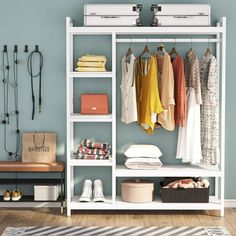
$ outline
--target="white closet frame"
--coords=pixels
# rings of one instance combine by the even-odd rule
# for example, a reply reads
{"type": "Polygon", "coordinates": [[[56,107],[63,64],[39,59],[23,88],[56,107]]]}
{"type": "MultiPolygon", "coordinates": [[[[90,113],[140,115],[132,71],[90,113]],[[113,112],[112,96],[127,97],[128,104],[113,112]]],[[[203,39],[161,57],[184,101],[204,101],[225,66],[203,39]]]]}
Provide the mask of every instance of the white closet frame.
{"type": "MultiPolygon", "coordinates": [[[[67,131],[67,215],[71,216],[71,210],[155,210],[219,210],[222,217],[224,214],[224,192],[225,170],[225,99],[226,77],[226,17],[222,18],[215,27],[74,27],[72,19],[68,16],[66,19],[66,73],[67,117],[66,117],[67,131]],[[197,166],[187,165],[165,165],[159,170],[143,171],[145,170],[129,170],[120,165],[116,165],[116,68],[116,47],[117,43],[127,43],[131,42],[131,38],[122,38],[131,35],[156,36],[156,38],[148,39],[148,42],[182,42],[191,43],[189,42],[208,43],[206,42],[216,43],[216,55],[219,67],[220,89],[220,165],[216,168],[205,168],[197,166]],[[210,203],[162,203],[161,200],[157,199],[151,203],[139,204],[122,202],[119,196],[116,195],[116,188],[117,178],[122,177],[175,177],[173,176],[211,177],[215,178],[215,191],[214,196],[210,196],[210,203]],[[72,153],[74,146],[74,124],[77,122],[112,122],[112,160],[93,160],[77,160],[73,158],[72,153]],[[108,115],[95,115],[91,116],[87,115],[75,114],[73,110],[73,81],[76,79],[88,79],[96,77],[112,79],[112,113],[108,115]],[[73,72],[73,61],[78,58],[73,58],[73,37],[77,37],[81,35],[110,35],[112,39],[111,41],[112,55],[112,71],[108,72],[73,72]],[[112,169],[112,196],[107,196],[105,203],[80,203],[78,200],[79,196],[74,195],[74,168],[77,166],[105,166],[112,169]],[[185,38],[172,38],[177,35],[189,36],[185,38]],[[157,38],[164,35],[170,36],[166,38],[157,38]],[[195,37],[197,35],[203,38],[195,37]]],[[[145,38],[140,39],[134,38],[131,43],[147,42],[145,38]]]]}

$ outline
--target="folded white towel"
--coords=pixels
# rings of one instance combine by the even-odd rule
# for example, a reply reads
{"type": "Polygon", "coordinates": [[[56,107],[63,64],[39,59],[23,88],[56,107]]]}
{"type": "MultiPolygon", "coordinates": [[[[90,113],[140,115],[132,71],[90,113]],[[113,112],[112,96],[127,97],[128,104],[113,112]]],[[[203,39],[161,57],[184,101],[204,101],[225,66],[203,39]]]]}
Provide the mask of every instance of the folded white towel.
{"type": "Polygon", "coordinates": [[[159,158],[153,158],[147,157],[149,158],[144,157],[140,157],[136,158],[137,157],[133,158],[128,158],[125,163],[125,166],[130,169],[158,169],[163,165],[159,158]]]}

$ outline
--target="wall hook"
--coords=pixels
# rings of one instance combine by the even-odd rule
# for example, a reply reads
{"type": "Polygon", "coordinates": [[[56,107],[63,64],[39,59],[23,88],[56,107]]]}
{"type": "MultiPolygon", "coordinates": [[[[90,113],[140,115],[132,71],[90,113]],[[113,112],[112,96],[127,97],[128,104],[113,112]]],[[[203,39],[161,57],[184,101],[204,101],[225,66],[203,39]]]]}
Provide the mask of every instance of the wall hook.
{"type": "Polygon", "coordinates": [[[24,49],[24,53],[28,53],[28,45],[25,45],[24,49]]]}

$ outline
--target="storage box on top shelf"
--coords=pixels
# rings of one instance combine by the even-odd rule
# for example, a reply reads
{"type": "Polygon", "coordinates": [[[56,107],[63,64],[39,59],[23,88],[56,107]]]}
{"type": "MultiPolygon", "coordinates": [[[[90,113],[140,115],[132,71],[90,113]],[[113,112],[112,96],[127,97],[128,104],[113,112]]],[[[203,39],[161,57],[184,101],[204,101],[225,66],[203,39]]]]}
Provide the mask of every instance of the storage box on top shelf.
{"type": "Polygon", "coordinates": [[[130,4],[85,4],[84,7],[84,26],[140,26],[142,25],[139,18],[140,16],[140,12],[142,9],[142,5],[130,4]]]}
{"type": "Polygon", "coordinates": [[[211,6],[208,4],[155,4],[157,5],[152,5],[151,9],[153,12],[153,21],[152,26],[210,26],[211,24],[211,6]]]}

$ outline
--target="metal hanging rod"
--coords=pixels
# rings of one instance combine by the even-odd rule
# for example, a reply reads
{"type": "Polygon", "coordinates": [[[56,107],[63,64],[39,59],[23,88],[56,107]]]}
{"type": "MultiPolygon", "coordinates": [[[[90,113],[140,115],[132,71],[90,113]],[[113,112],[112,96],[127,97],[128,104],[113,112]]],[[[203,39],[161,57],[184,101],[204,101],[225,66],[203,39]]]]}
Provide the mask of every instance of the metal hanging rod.
{"type": "Polygon", "coordinates": [[[137,39],[133,39],[129,38],[131,39],[116,39],[116,43],[153,43],[160,42],[165,43],[163,42],[176,43],[182,43],[186,42],[191,43],[218,43],[222,42],[218,39],[198,38],[179,38],[175,39],[171,38],[167,38],[149,39],[137,39]]]}

